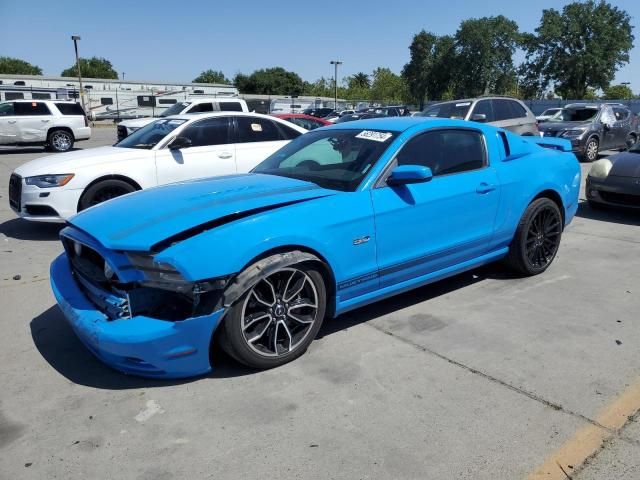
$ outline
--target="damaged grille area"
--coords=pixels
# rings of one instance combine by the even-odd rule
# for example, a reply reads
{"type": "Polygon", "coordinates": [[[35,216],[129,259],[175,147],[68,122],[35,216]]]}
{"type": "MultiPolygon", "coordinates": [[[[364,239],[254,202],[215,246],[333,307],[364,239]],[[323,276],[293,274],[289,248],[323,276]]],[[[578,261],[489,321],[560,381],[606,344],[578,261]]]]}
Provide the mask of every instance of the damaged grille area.
{"type": "MultiPolygon", "coordinates": [[[[111,320],[126,319],[137,316],[145,316],[161,320],[176,321],[212,313],[219,302],[222,292],[218,289],[226,282],[201,282],[193,283],[182,280],[175,283],[151,281],[147,282],[121,282],[116,273],[105,267],[106,261],[100,253],[88,246],[77,242],[64,236],[62,240],[70,262],[72,271],[78,285],[90,301],[111,320]]],[[[152,270],[144,267],[140,270],[152,270]]],[[[130,268],[137,268],[134,264],[130,268]]]]}

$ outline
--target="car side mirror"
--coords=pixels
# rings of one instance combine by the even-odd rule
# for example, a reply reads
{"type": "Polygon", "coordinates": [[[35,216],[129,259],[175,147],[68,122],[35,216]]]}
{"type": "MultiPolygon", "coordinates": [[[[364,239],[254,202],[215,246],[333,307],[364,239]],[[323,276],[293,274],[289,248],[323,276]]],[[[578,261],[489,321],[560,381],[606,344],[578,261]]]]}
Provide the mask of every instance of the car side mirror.
{"type": "Polygon", "coordinates": [[[181,136],[178,136],[169,144],[168,148],[171,150],[178,150],[191,147],[192,146],[192,142],[189,138],[181,136]]]}
{"type": "Polygon", "coordinates": [[[487,121],[487,117],[486,114],[472,114],[470,120],[475,122],[484,123],[487,121]]]}
{"type": "Polygon", "coordinates": [[[433,177],[430,167],[416,165],[402,165],[394,168],[386,183],[391,186],[398,185],[402,185],[429,182],[433,177]]]}

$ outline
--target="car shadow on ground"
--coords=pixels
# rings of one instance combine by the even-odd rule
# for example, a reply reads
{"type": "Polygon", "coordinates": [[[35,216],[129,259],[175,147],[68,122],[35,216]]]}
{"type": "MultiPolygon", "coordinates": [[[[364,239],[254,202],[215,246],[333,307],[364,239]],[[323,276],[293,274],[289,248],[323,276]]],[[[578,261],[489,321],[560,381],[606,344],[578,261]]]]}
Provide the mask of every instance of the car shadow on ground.
{"type": "Polygon", "coordinates": [[[59,241],[59,231],[65,226],[61,223],[49,223],[33,222],[19,218],[14,218],[0,224],[0,234],[4,234],[6,237],[19,240],[36,241],[59,241]]]}
{"type": "MultiPolygon", "coordinates": [[[[223,353],[220,348],[214,345],[212,356],[213,372],[204,376],[177,380],[147,379],[123,374],[108,367],[92,355],[76,336],[57,306],[53,306],[32,320],[30,326],[34,344],[42,356],[56,371],[74,383],[95,388],[115,390],[162,387],[184,384],[205,379],[221,379],[254,374],[260,371],[243,366],[223,353]]],[[[317,338],[322,338],[395,311],[403,309],[488,279],[508,279],[519,278],[500,264],[492,264],[372,304],[325,322],[317,338]]]]}
{"type": "Polygon", "coordinates": [[[34,344],[44,359],[59,373],[74,383],[94,388],[116,390],[163,387],[190,383],[205,378],[219,378],[236,377],[255,373],[255,370],[240,365],[232,360],[227,358],[225,354],[216,348],[213,353],[213,363],[215,370],[211,374],[204,376],[173,380],[151,379],[127,375],[112,369],[101,362],[82,344],[65,319],[59,308],[55,305],[33,319],[30,323],[31,334],[34,344]]]}
{"type": "Polygon", "coordinates": [[[587,201],[581,201],[576,212],[576,217],[605,222],[615,223],[633,226],[640,226],[640,210],[635,210],[620,208],[604,206],[596,208],[590,207],[587,201]]]}

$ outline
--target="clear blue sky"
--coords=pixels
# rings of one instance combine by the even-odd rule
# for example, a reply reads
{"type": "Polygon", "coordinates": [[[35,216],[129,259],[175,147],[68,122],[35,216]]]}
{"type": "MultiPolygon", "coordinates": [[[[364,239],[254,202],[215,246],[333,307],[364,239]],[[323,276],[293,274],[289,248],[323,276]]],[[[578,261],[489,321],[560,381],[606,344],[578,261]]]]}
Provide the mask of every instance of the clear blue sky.
{"type": "MultiPolygon", "coordinates": [[[[126,72],[126,79],[174,81],[190,81],[203,70],[210,68],[221,70],[230,78],[238,72],[249,73],[258,68],[280,66],[298,73],[306,80],[313,81],[322,76],[333,77],[332,58],[344,61],[339,72],[339,78],[361,71],[369,73],[378,66],[387,66],[398,73],[409,58],[408,47],[413,35],[423,29],[439,34],[453,34],[462,19],[502,14],[516,21],[522,31],[533,31],[538,24],[544,8],[560,8],[568,2],[563,0],[449,0],[445,1],[371,0],[328,0],[309,2],[297,0],[194,1],[132,1],[124,2],[85,0],[0,0],[0,54],[24,59],[41,67],[45,75],[57,75],[75,61],[70,34],[82,36],[79,46],[81,56],[97,56],[109,59],[118,72],[126,72]]],[[[634,92],[640,93],[640,47],[634,47],[629,64],[618,72],[616,82],[631,81],[634,92]]],[[[640,12],[639,0],[618,0],[609,2],[631,13],[637,45],[640,41],[637,16],[640,12]]]]}

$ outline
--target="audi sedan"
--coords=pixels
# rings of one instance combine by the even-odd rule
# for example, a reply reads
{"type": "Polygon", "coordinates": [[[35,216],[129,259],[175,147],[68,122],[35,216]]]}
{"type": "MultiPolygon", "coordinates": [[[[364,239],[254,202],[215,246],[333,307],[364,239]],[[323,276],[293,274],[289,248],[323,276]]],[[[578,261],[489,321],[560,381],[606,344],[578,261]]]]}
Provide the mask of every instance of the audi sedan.
{"type": "Polygon", "coordinates": [[[103,362],[123,372],[152,377],[186,377],[211,371],[210,350],[218,342],[234,359],[255,368],[274,368],[300,356],[315,338],[325,317],[334,317],[364,305],[500,259],[524,276],[544,273],[556,256],[564,228],[577,212],[580,168],[567,140],[520,137],[495,127],[455,120],[406,117],[349,122],[319,129],[298,137],[257,166],[251,173],[181,182],[120,197],[72,217],[61,235],[65,251],[51,265],[51,283],[60,308],[83,343],[103,362]]]}

